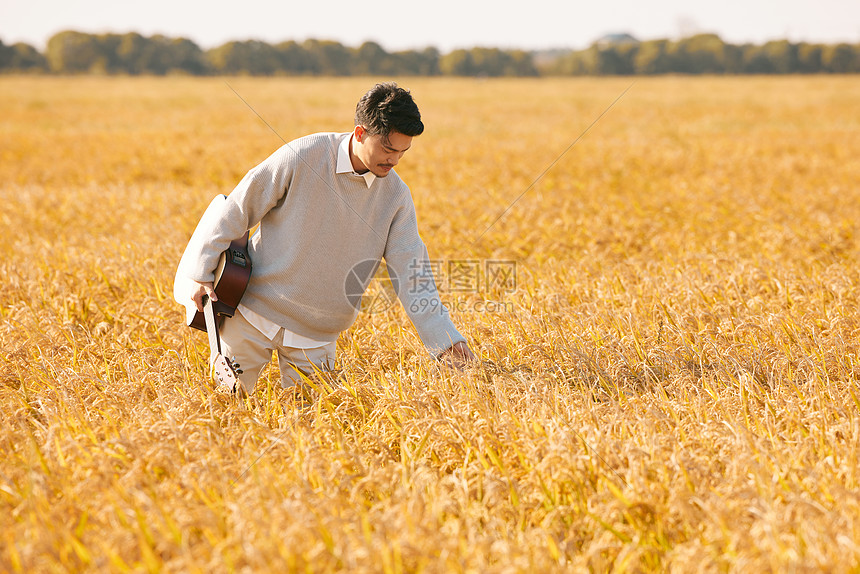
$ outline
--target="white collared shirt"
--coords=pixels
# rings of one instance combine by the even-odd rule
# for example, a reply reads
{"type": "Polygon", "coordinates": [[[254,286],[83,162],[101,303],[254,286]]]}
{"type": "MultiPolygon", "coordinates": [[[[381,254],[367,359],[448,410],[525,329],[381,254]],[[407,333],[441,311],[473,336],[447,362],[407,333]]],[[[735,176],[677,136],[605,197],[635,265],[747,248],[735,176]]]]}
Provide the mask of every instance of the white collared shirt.
{"type": "Polygon", "coordinates": [[[279,326],[270,320],[258,314],[241,304],[236,308],[248,322],[273,342],[279,331],[283,329],[283,346],[299,349],[312,349],[322,347],[331,342],[318,341],[307,337],[302,336],[287,329],[279,326]]]}
{"type": "Polygon", "coordinates": [[[349,148],[353,135],[350,133],[345,136],[339,144],[336,169],[336,174],[349,173],[359,175],[364,178],[369,189],[377,177],[369,171],[363,174],[359,174],[354,171],[350,157],[349,148]]]}
{"type": "MultiPolygon", "coordinates": [[[[236,308],[249,323],[266,336],[269,340],[274,341],[279,331],[283,328],[283,346],[301,349],[308,349],[317,348],[329,344],[329,342],[316,340],[302,336],[278,325],[241,304],[236,308]]],[[[369,171],[363,174],[358,174],[354,170],[350,159],[349,148],[352,137],[351,133],[344,136],[338,147],[336,174],[349,173],[363,177],[369,189],[377,177],[369,171]]]]}

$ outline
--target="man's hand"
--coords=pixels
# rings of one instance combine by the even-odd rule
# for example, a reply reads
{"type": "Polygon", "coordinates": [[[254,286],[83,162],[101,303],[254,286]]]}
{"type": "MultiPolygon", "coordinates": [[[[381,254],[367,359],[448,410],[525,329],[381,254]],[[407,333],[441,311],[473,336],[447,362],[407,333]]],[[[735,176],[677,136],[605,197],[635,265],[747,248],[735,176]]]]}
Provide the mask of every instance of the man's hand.
{"type": "Polygon", "coordinates": [[[456,343],[451,347],[440,354],[437,358],[439,361],[452,368],[462,370],[470,364],[476,362],[476,358],[466,343],[461,341],[456,343]]]}
{"type": "Polygon", "coordinates": [[[204,308],[203,301],[203,296],[207,295],[213,302],[218,300],[214,290],[214,282],[201,283],[197,282],[197,288],[192,293],[192,299],[196,306],[198,311],[203,312],[204,308]]]}

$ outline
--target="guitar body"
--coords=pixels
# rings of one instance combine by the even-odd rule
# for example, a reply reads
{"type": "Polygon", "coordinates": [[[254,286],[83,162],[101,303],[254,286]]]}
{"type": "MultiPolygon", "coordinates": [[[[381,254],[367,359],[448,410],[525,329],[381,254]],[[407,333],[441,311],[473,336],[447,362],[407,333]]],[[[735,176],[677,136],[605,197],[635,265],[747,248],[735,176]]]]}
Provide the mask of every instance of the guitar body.
{"type": "MultiPolygon", "coordinates": [[[[247,247],[249,238],[249,232],[245,232],[244,236],[232,242],[227,250],[222,253],[215,273],[214,288],[218,300],[213,302],[213,308],[216,318],[220,318],[224,316],[232,317],[247,287],[251,273],[251,260],[249,256],[247,247]]],[[[203,331],[207,331],[204,313],[195,309],[190,309],[187,318],[187,326],[203,331]]]]}

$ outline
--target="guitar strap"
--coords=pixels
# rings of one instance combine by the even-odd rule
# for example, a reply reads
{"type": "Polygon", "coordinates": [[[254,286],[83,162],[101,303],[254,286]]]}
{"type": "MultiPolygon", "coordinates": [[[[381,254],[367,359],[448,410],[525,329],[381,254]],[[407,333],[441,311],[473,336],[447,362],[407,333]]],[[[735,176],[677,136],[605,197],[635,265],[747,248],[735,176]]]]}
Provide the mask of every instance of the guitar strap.
{"type": "Polygon", "coordinates": [[[204,295],[204,314],[209,341],[210,349],[210,364],[216,356],[221,354],[220,337],[212,301],[209,297],[204,295]]]}

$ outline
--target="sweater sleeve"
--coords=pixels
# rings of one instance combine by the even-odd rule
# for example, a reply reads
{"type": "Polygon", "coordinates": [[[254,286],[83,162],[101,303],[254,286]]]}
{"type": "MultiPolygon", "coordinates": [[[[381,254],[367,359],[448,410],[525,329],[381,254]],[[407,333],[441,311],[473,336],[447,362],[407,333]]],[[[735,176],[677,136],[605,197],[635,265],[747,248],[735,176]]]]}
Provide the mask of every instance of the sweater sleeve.
{"type": "Polygon", "coordinates": [[[398,210],[391,227],[384,255],[391,279],[399,298],[425,346],[432,355],[438,355],[456,343],[465,340],[451,321],[448,311],[441,302],[432,272],[432,267],[426,247],[418,233],[415,209],[410,197],[408,203],[398,210]]]}
{"type": "Polygon", "coordinates": [[[228,196],[220,216],[212,220],[205,231],[205,240],[194,246],[190,246],[188,277],[199,282],[211,282],[221,254],[233,240],[242,236],[246,231],[259,223],[266,213],[282,200],[291,181],[298,156],[291,146],[287,143],[261,163],[250,170],[228,196]]]}

